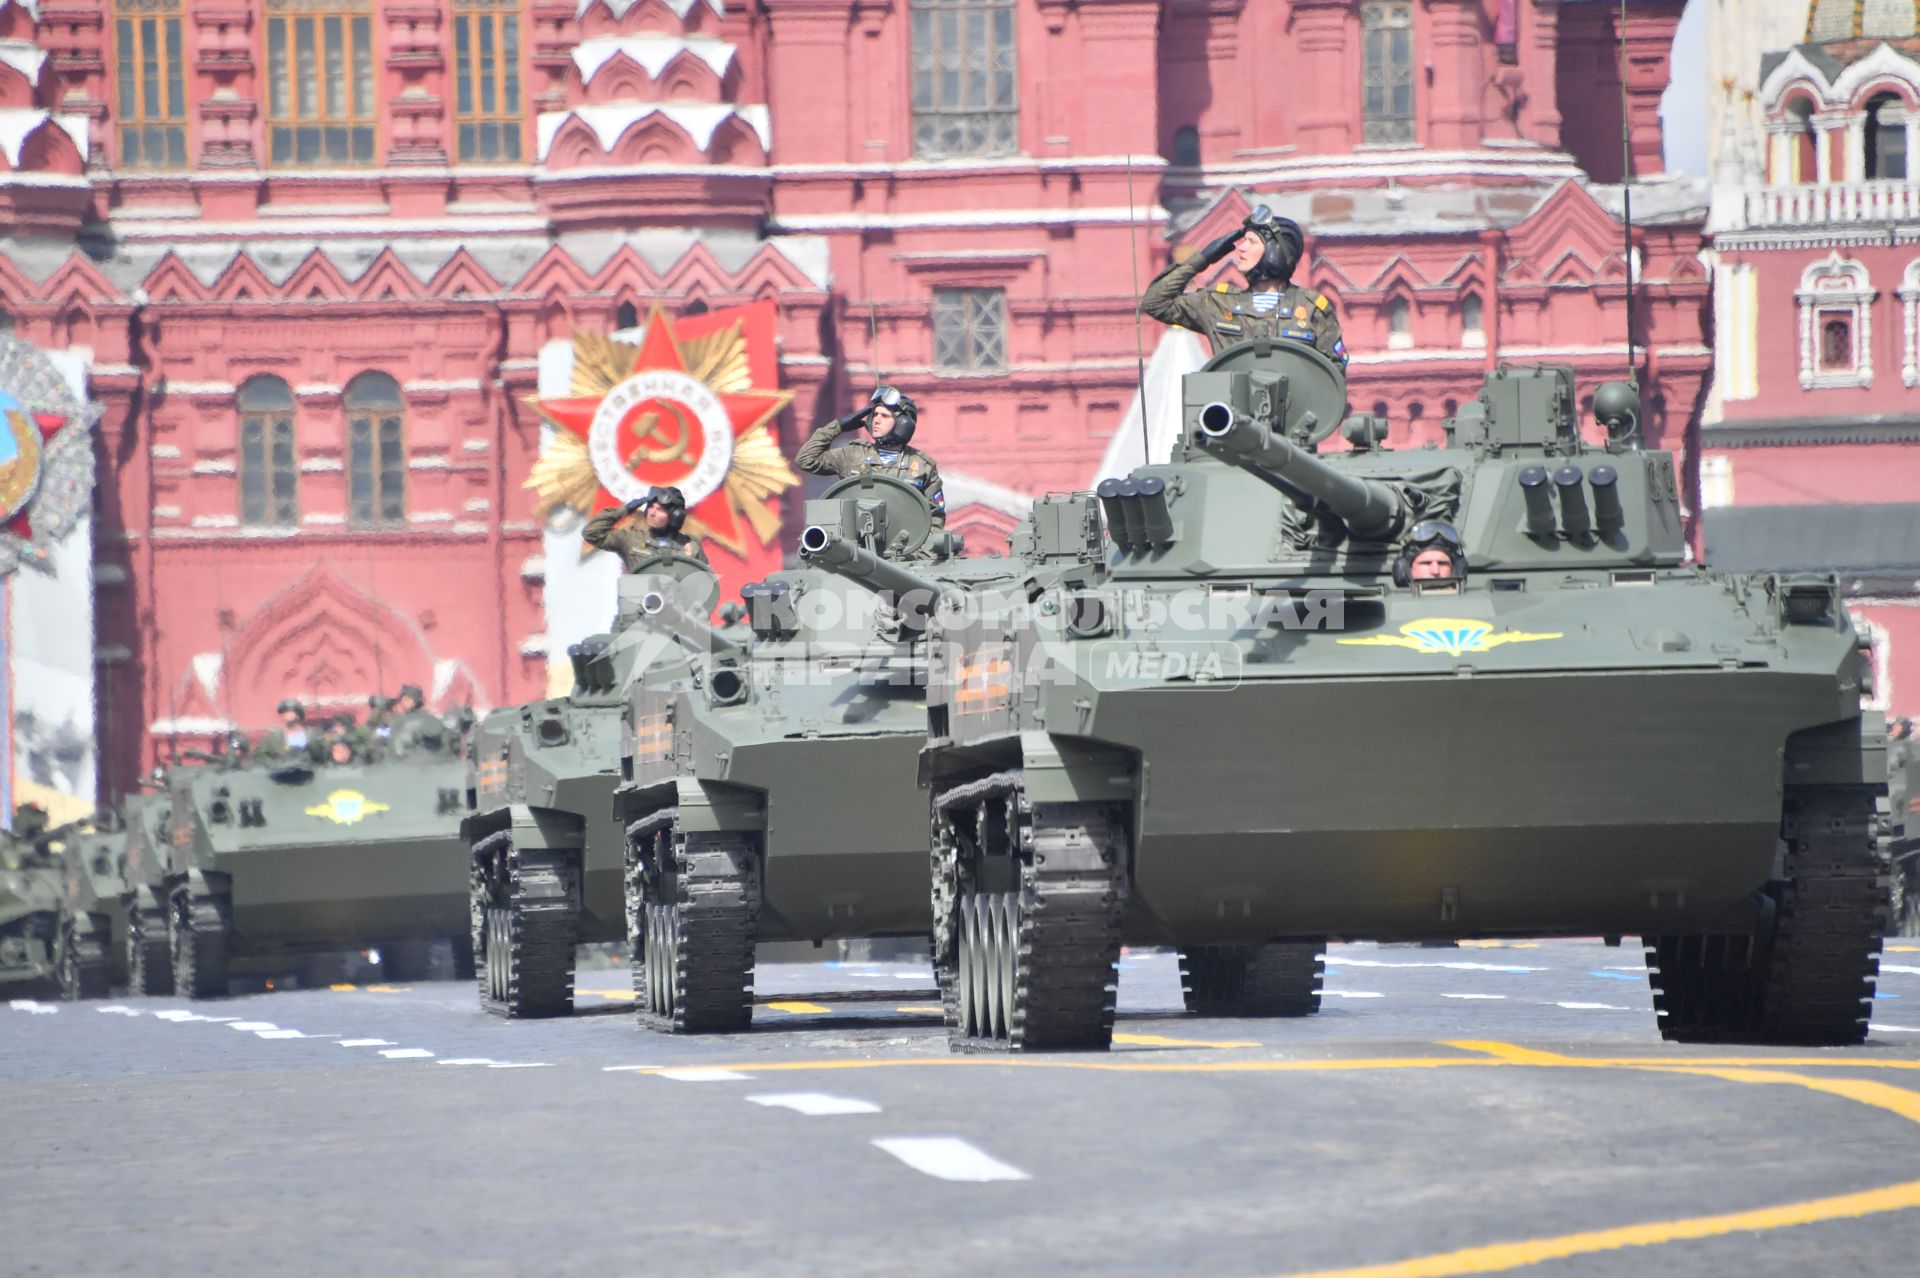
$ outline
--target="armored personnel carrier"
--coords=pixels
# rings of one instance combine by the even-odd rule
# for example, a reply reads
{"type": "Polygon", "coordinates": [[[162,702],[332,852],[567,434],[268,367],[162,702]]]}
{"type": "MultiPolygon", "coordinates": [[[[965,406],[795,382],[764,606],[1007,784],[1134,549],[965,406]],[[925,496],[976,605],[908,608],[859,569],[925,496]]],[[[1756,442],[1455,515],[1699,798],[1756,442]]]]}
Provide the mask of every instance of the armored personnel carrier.
{"type": "Polygon", "coordinates": [[[691,558],[663,554],[621,577],[614,632],[590,637],[569,650],[575,680],[567,695],[498,710],[481,721],[470,736],[462,837],[471,847],[470,910],[482,1005],[496,1015],[519,1018],[564,1015],[572,1010],[577,944],[625,940],[624,835],[613,814],[613,792],[619,778],[620,715],[635,681],[670,683],[686,674],[686,662],[676,646],[634,625],[642,597],[681,586],[704,612],[713,605],[719,587],[708,566],[691,558]]]}
{"type": "Polygon", "coordinates": [[[1889,742],[1889,806],[1891,818],[1890,848],[1893,865],[1894,929],[1902,936],[1920,936],[1920,745],[1911,737],[1912,725],[1904,723],[1898,740],[1889,742]]]}
{"type": "Polygon", "coordinates": [[[113,984],[127,980],[124,969],[115,971],[115,956],[125,951],[114,944],[115,918],[121,915],[122,880],[120,862],[126,834],[118,812],[107,809],[88,819],[59,828],[48,840],[47,849],[60,863],[62,903],[56,937],[55,965],[60,997],[69,1000],[107,997],[113,984]]]}
{"type": "MultiPolygon", "coordinates": [[[[728,1031],[749,1024],[756,943],[926,935],[929,923],[926,810],[916,785],[918,757],[925,740],[924,691],[930,617],[961,597],[1020,591],[1025,580],[1047,572],[1057,538],[1019,558],[956,558],[922,493],[893,479],[869,476],[845,479],[806,506],[800,566],[745,588],[751,635],[737,639],[710,631],[697,613],[658,596],[645,604],[653,624],[673,634],[692,656],[693,679],[676,687],[637,686],[630,700],[616,810],[628,838],[627,901],[638,1011],[645,1026],[668,1032],[728,1031]]],[[[1037,517],[1051,532],[1079,540],[1066,557],[1081,563],[1098,528],[1090,501],[1042,503],[1037,517]]]]}
{"type": "Polygon", "coordinates": [[[468,933],[467,850],[458,833],[465,770],[443,736],[392,749],[376,761],[321,765],[301,758],[284,763],[228,762],[171,769],[168,856],[162,879],[176,992],[195,999],[224,996],[234,966],[276,972],[345,950],[379,947],[388,979],[421,979],[419,942],[452,937],[459,968],[468,933]]]}
{"type": "Polygon", "coordinates": [[[137,996],[159,996],[173,993],[173,970],[170,947],[165,876],[172,844],[171,823],[172,806],[164,769],[157,769],[147,783],[150,787],[127,797],[122,805],[124,836],[119,859],[121,879],[121,908],[126,921],[119,931],[123,952],[121,963],[130,993],[137,996]]]}
{"type": "Polygon", "coordinates": [[[1100,485],[1110,544],[1102,582],[1039,591],[1026,626],[991,620],[962,629],[928,691],[938,959],[960,991],[951,1032],[959,1044],[1018,1048],[1107,1046],[1119,939],[1180,947],[1191,1002],[1220,1014],[1312,1011],[1320,973],[1309,953],[1328,937],[1397,940],[1628,934],[1644,936],[1660,1031],[1673,1040],[1845,1043],[1864,1037],[1886,910],[1886,858],[1874,831],[1885,778],[1883,727],[1860,709],[1856,635],[1830,577],[1720,575],[1688,562],[1672,456],[1639,446],[1637,394],[1619,382],[1595,393],[1604,444],[1582,441],[1570,368],[1501,368],[1448,425],[1444,447],[1392,451],[1377,419],[1347,421],[1347,452],[1316,454],[1345,416],[1343,375],[1305,343],[1231,347],[1185,379],[1183,434],[1170,461],[1100,485]],[[1469,570],[1442,580],[1413,580],[1408,551],[1443,532],[1457,528],[1469,570]]]}
{"type": "Polygon", "coordinates": [[[49,850],[45,825],[22,826],[16,816],[16,829],[0,832],[0,997],[54,997],[60,994],[58,956],[62,916],[62,868],[58,856],[49,850]]]}

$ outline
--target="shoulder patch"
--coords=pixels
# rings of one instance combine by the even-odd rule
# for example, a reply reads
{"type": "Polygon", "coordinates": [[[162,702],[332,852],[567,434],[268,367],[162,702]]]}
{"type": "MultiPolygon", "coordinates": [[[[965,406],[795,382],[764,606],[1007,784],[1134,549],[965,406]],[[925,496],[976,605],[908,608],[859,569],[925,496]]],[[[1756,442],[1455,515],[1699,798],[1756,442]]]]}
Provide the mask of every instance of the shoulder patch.
{"type": "Polygon", "coordinates": [[[1214,285],[1214,291],[1218,293],[1226,293],[1232,290],[1229,283],[1223,281],[1214,285]]]}
{"type": "Polygon", "coordinates": [[[1313,296],[1316,309],[1323,311],[1328,310],[1330,306],[1328,299],[1322,294],[1315,293],[1313,296]]]}

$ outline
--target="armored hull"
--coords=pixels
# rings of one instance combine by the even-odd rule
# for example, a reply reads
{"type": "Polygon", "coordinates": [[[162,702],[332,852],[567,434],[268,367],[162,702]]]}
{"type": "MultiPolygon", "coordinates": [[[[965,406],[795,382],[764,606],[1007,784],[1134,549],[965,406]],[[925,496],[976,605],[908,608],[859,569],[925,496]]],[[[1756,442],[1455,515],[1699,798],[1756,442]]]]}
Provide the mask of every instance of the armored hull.
{"type": "Polygon", "coordinates": [[[422,750],[379,762],[318,767],[306,765],[184,768],[171,778],[170,849],[164,879],[175,980],[181,992],[200,998],[224,993],[230,963],[272,970],[301,955],[381,946],[396,979],[425,977],[424,946],[442,937],[463,945],[468,929],[466,848],[456,829],[465,769],[445,751],[422,750]]]}
{"type": "Polygon", "coordinates": [[[61,869],[51,858],[29,853],[10,855],[0,862],[0,995],[15,997],[51,997],[59,992],[56,948],[61,919],[61,869]]]}
{"type": "Polygon", "coordinates": [[[1889,766],[1890,850],[1893,864],[1895,904],[1894,917],[1897,930],[1902,936],[1920,936],[1920,746],[1910,736],[1889,745],[1889,766]]]}
{"type": "Polygon", "coordinates": [[[1092,847],[1062,890],[1087,903],[1084,934],[1179,946],[1193,1006],[1242,1014],[1290,1014],[1317,1008],[1318,967],[1302,957],[1330,937],[1416,939],[1568,934],[1645,936],[1663,1030],[1676,1038],[1849,1042],[1862,1035],[1884,916],[1884,852],[1873,835],[1885,746],[1880,722],[1862,711],[1858,639],[1830,578],[1732,578],[1686,563],[1671,458],[1641,448],[1621,414],[1603,446],[1585,443],[1571,419],[1572,375],[1560,369],[1503,370],[1450,428],[1450,447],[1395,454],[1365,419],[1352,425],[1353,451],[1324,461],[1312,455],[1345,390],[1313,351],[1236,348],[1187,381],[1187,432],[1174,460],[1102,489],[1113,546],[1099,584],[1040,596],[1025,623],[963,629],[929,695],[937,875],[945,877],[957,933],[981,938],[952,959],[1029,1020],[969,1005],[967,1038],[1017,1047],[1103,1044],[1091,992],[1111,976],[1083,938],[1060,941],[1063,969],[1034,947],[1049,889],[1037,855],[1047,837],[1092,847]],[[1415,531],[1463,528],[1470,572],[1410,577],[1415,531]],[[1085,999],[1072,1016],[1012,989],[1011,978],[1080,985],[1085,999]],[[1016,973],[996,948],[995,931],[1020,938],[1016,973]]]}

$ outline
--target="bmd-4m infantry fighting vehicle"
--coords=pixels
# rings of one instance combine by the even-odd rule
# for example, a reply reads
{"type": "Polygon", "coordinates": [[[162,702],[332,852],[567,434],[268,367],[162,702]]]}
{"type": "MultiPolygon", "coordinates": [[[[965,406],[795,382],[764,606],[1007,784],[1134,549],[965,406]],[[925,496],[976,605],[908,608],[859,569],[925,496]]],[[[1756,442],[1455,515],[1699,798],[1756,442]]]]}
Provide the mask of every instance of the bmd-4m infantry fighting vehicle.
{"type": "Polygon", "coordinates": [[[629,842],[627,891],[638,1009],[644,1024],[669,1032],[743,1029],[749,1021],[756,942],[927,935],[927,808],[916,786],[917,759],[925,741],[924,694],[930,614],[964,596],[1021,590],[1023,581],[1052,572],[1052,560],[1085,563],[1099,523],[1089,499],[1041,501],[1015,558],[956,559],[919,491],[886,477],[854,477],[807,504],[800,566],[745,588],[752,637],[738,640],[710,632],[696,616],[665,598],[652,601],[653,620],[692,653],[696,675],[678,688],[638,687],[631,698],[617,809],[629,842]]]}
{"type": "Polygon", "coordinates": [[[568,695],[495,711],[478,724],[470,740],[464,837],[471,846],[471,923],[483,1007],[509,1018],[564,1015],[573,1009],[576,944],[625,940],[627,935],[624,890],[625,835],[613,815],[613,793],[619,779],[621,714],[635,681],[668,685],[687,674],[686,660],[675,645],[636,625],[641,599],[680,588],[703,615],[710,610],[719,589],[709,567],[688,557],[662,555],[620,578],[614,632],[589,637],[570,650],[574,681],[568,695]]]}
{"type": "Polygon", "coordinates": [[[127,974],[114,960],[125,951],[114,944],[115,919],[122,916],[122,855],[127,834],[118,812],[104,811],[89,819],[60,828],[49,841],[48,849],[60,862],[62,907],[56,947],[56,976],[62,999],[106,998],[113,983],[125,982],[127,974]]]}
{"type": "Polygon", "coordinates": [[[1111,546],[1103,582],[1041,591],[1032,626],[969,625],[930,686],[927,770],[935,816],[936,956],[957,993],[951,1031],[959,1042],[1016,1047],[1108,1045],[1118,939],[1179,947],[1193,1007],[1260,1016],[1314,1011],[1320,972],[1310,953],[1327,938],[1429,939],[1559,935],[1643,935],[1662,1033],[1675,1040],[1849,1043],[1863,1038],[1886,914],[1886,857],[1875,827],[1886,775],[1882,724],[1861,710],[1858,638],[1829,577],[1730,577],[1687,563],[1672,456],[1639,447],[1637,396],[1617,382],[1596,392],[1606,445],[1581,442],[1569,368],[1503,368],[1449,424],[1445,447],[1392,452],[1376,419],[1349,421],[1350,452],[1314,454],[1345,414],[1342,374],[1304,343],[1226,349],[1185,381],[1183,433],[1170,460],[1100,487],[1111,546]],[[1411,581],[1405,554],[1427,520],[1457,526],[1472,568],[1464,580],[1411,581]]]}
{"type": "Polygon", "coordinates": [[[337,952],[378,946],[388,980],[424,979],[429,944],[437,938],[453,938],[456,970],[468,964],[467,847],[457,834],[465,769],[442,735],[395,747],[375,763],[314,764],[308,762],[212,764],[171,769],[168,860],[162,877],[176,992],[196,999],[223,996],[235,963],[270,972],[292,966],[331,971],[337,952]]]}
{"type": "Polygon", "coordinates": [[[1893,864],[1896,931],[1903,936],[1920,936],[1920,744],[1907,735],[1889,745],[1891,852],[1893,864]]]}
{"type": "Polygon", "coordinates": [[[62,869],[58,856],[48,849],[44,825],[20,826],[17,820],[16,829],[0,832],[0,994],[15,997],[52,997],[59,993],[58,940],[62,925],[62,869]]]}
{"type": "Polygon", "coordinates": [[[170,946],[165,875],[172,845],[171,796],[166,788],[164,771],[157,768],[151,783],[155,789],[130,795],[122,803],[124,834],[120,857],[121,907],[126,923],[120,934],[124,950],[122,961],[130,993],[139,997],[173,994],[173,969],[170,946]]]}

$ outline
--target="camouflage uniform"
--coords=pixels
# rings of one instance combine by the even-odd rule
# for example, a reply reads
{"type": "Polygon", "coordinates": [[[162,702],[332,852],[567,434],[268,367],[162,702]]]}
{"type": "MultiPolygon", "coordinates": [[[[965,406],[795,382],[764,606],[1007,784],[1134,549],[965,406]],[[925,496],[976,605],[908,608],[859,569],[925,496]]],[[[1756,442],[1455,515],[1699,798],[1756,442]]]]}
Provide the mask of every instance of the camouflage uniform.
{"type": "Polygon", "coordinates": [[[697,539],[679,532],[656,532],[644,525],[644,514],[635,526],[615,529],[615,524],[629,513],[624,506],[612,506],[593,517],[584,528],[582,536],[589,545],[621,555],[626,569],[631,572],[647,559],[663,554],[675,554],[707,564],[708,560],[697,539]]]}
{"type": "Polygon", "coordinates": [[[312,760],[314,744],[319,735],[303,727],[299,730],[303,739],[297,744],[290,743],[287,732],[283,729],[274,731],[265,736],[252,752],[252,758],[256,761],[269,764],[294,761],[304,762],[312,760]]]}
{"type": "Polygon", "coordinates": [[[909,445],[896,452],[884,452],[875,443],[856,441],[840,448],[830,447],[845,428],[842,421],[836,420],[818,428],[800,449],[795,462],[801,470],[814,474],[846,477],[870,474],[882,475],[902,481],[919,490],[931,505],[935,531],[944,529],[945,513],[944,491],[936,463],[928,454],[909,445]]]}
{"type": "Polygon", "coordinates": [[[1241,342],[1260,338],[1308,341],[1343,369],[1349,360],[1340,325],[1326,296],[1298,285],[1268,283],[1255,290],[1237,289],[1223,282],[1205,291],[1186,293],[1187,286],[1211,265],[1200,253],[1183,263],[1177,264],[1155,279],[1142,298],[1141,309],[1150,317],[1204,334],[1215,353],[1241,342]],[[1260,293],[1279,293],[1278,304],[1262,315],[1253,300],[1260,293]]]}

